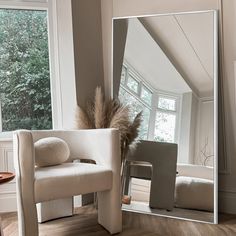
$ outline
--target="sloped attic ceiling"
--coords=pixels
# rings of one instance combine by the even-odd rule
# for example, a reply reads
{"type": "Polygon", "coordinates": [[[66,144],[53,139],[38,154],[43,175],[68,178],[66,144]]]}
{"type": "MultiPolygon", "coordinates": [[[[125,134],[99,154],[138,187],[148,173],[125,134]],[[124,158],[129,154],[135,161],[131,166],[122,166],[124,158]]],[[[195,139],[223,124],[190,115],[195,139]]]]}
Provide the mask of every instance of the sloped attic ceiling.
{"type": "Polygon", "coordinates": [[[151,86],[155,89],[181,94],[186,93],[191,91],[190,87],[187,84],[175,67],[168,58],[156,42],[137,18],[132,18],[128,20],[128,29],[124,56],[126,60],[151,86]]]}
{"type": "Polygon", "coordinates": [[[193,91],[200,97],[213,96],[213,52],[214,48],[213,39],[214,21],[212,12],[207,13],[200,13],[164,16],[139,18],[140,21],[160,47],[193,91]]]}

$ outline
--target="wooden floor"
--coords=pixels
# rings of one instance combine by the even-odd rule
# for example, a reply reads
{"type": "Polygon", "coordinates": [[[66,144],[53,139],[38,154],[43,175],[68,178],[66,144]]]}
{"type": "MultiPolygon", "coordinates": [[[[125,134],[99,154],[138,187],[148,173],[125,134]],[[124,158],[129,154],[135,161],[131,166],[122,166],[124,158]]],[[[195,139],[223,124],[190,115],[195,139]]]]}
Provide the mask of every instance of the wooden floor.
{"type": "Polygon", "coordinates": [[[130,205],[123,204],[122,209],[128,211],[141,213],[155,215],[167,217],[176,218],[186,219],[190,219],[194,221],[198,221],[212,223],[214,222],[214,214],[211,212],[207,212],[203,211],[193,210],[178,208],[173,208],[173,210],[172,211],[168,211],[164,209],[158,209],[150,208],[148,203],[138,202],[134,202],[134,201],[129,204],[130,205]]]}
{"type": "Polygon", "coordinates": [[[212,212],[198,210],[188,209],[178,208],[174,207],[172,211],[167,211],[164,209],[160,209],[150,208],[149,205],[151,182],[152,181],[148,180],[135,178],[131,178],[130,188],[131,202],[128,206],[123,204],[123,209],[125,210],[144,213],[149,214],[153,214],[161,216],[166,216],[175,218],[190,219],[197,221],[200,221],[212,223],[214,222],[214,213],[212,212]]]}
{"type": "MultiPolygon", "coordinates": [[[[130,212],[123,212],[123,232],[118,235],[127,236],[152,236],[152,235],[169,236],[236,236],[236,216],[227,215],[221,216],[219,225],[206,224],[202,223],[196,223],[156,216],[153,216],[130,212]]],[[[64,218],[52,221],[39,225],[40,232],[40,236],[96,236],[109,235],[97,222],[97,213],[92,206],[86,206],[76,210],[76,214],[72,217],[64,218]]],[[[2,215],[3,226],[4,232],[4,236],[18,236],[17,227],[17,218],[16,213],[7,213],[2,215]]]]}

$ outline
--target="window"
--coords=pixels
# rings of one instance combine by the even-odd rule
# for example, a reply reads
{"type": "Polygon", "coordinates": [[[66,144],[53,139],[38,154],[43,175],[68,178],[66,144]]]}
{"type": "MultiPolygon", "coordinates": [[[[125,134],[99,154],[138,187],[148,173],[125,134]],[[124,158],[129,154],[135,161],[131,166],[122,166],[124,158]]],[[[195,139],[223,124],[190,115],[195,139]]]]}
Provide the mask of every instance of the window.
{"type": "Polygon", "coordinates": [[[163,97],[159,97],[158,104],[158,108],[166,110],[175,111],[176,111],[176,101],[175,99],[171,99],[163,97]]]}
{"type": "Polygon", "coordinates": [[[154,140],[161,142],[174,142],[176,138],[175,139],[176,127],[176,99],[174,98],[168,98],[160,96],[159,96],[157,109],[156,114],[155,125],[154,140]]]}
{"type": "Polygon", "coordinates": [[[127,69],[126,67],[122,66],[122,70],[121,79],[121,83],[124,84],[125,84],[126,79],[127,69]]]}
{"type": "Polygon", "coordinates": [[[125,63],[122,68],[121,81],[119,93],[119,98],[121,102],[130,106],[132,110],[132,119],[142,110],[142,121],[139,133],[139,139],[147,140],[145,139],[154,140],[160,142],[177,142],[177,138],[178,122],[177,123],[179,102],[180,95],[168,93],[167,92],[164,96],[162,91],[155,90],[149,85],[145,81],[139,73],[132,67],[127,63],[125,63]],[[154,103],[153,99],[158,100],[154,103]]]}
{"type": "Polygon", "coordinates": [[[125,104],[130,106],[132,110],[132,118],[134,119],[137,114],[141,111],[142,111],[142,121],[139,133],[139,139],[147,139],[148,137],[149,123],[151,111],[152,92],[144,85],[142,81],[138,75],[136,75],[135,71],[132,69],[127,65],[123,65],[122,69],[121,80],[121,84],[119,92],[119,98],[121,102],[125,104]],[[140,90],[141,88],[141,92],[140,94],[140,90]]]}
{"type": "Polygon", "coordinates": [[[130,106],[132,110],[132,114],[131,112],[132,117],[130,118],[134,119],[137,114],[141,111],[142,111],[142,121],[139,133],[139,139],[147,139],[148,135],[149,122],[150,114],[150,109],[144,106],[135,96],[130,93],[125,89],[121,87],[119,91],[119,97],[121,102],[127,105],[131,105],[130,106]]]}
{"type": "Polygon", "coordinates": [[[142,86],[141,93],[141,99],[149,105],[151,106],[152,98],[152,93],[146,86],[142,86]]]}
{"type": "Polygon", "coordinates": [[[50,79],[49,63],[48,40],[47,15],[47,11],[39,10],[26,10],[0,9],[0,94],[2,131],[11,131],[17,129],[52,129],[52,113],[51,102],[50,79]]]}
{"type": "Polygon", "coordinates": [[[139,84],[139,83],[133,76],[129,74],[128,77],[127,85],[129,89],[136,93],[137,94],[138,94],[139,84]]]}
{"type": "Polygon", "coordinates": [[[176,116],[172,114],[168,114],[164,112],[160,112],[160,111],[156,113],[155,133],[155,140],[161,142],[174,142],[175,136],[175,130],[176,116]]]}

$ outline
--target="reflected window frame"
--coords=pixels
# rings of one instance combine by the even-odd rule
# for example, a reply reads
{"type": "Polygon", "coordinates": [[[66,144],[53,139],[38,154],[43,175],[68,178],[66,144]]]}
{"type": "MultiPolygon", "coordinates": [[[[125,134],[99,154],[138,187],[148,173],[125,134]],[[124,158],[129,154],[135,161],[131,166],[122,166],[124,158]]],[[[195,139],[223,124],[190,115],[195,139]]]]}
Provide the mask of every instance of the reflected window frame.
{"type": "Polygon", "coordinates": [[[120,87],[130,94],[132,96],[142,105],[150,110],[150,115],[148,125],[148,129],[147,140],[154,140],[155,136],[155,129],[151,130],[151,127],[155,127],[156,119],[156,114],[158,110],[163,112],[166,113],[170,113],[175,114],[176,118],[175,127],[174,143],[178,143],[179,139],[179,133],[180,121],[181,111],[182,97],[180,94],[176,94],[166,91],[164,91],[152,88],[146,81],[134,68],[134,67],[129,64],[126,59],[125,59],[122,66],[122,72],[125,68],[126,72],[125,77],[125,83],[120,83],[120,87]],[[167,99],[171,99],[175,100],[175,111],[171,110],[158,108],[159,98],[162,97],[167,99]],[[139,81],[139,85],[138,92],[136,93],[131,89],[127,85],[127,80],[129,73],[138,81],[139,81]],[[141,97],[142,89],[143,88],[144,88],[148,90],[152,94],[151,99],[151,103],[149,104],[141,97]]]}
{"type": "Polygon", "coordinates": [[[127,82],[127,78],[128,70],[127,65],[126,67],[123,63],[122,68],[122,70],[120,83],[123,85],[125,85],[127,82]],[[123,78],[125,79],[122,79],[123,71],[124,73],[124,77],[123,78]]]}
{"type": "Polygon", "coordinates": [[[138,80],[129,70],[126,76],[126,85],[129,89],[130,90],[139,96],[140,92],[140,80],[138,80]],[[134,86],[137,88],[132,88],[132,84],[131,84],[132,82],[137,84],[134,86]]]}
{"type": "Polygon", "coordinates": [[[127,90],[130,93],[136,97],[139,101],[150,109],[152,108],[154,90],[136,70],[127,61],[128,60],[124,60],[124,62],[122,66],[122,74],[124,70],[126,71],[125,75],[125,79],[120,81],[121,86],[127,90]],[[128,81],[129,75],[133,79],[138,82],[138,86],[137,91],[136,93],[128,84],[128,81]],[[143,88],[151,93],[151,99],[150,103],[149,103],[142,98],[142,90],[143,88]],[[125,82],[123,83],[122,81],[123,81],[125,82]]]}
{"type": "MultiPolygon", "coordinates": [[[[156,120],[157,114],[158,112],[168,114],[175,115],[175,126],[174,135],[174,139],[172,143],[178,143],[179,137],[179,130],[181,117],[180,119],[181,111],[182,96],[181,95],[169,93],[161,91],[157,91],[157,100],[155,103],[155,123],[154,128],[156,124],[156,120]],[[169,109],[160,108],[159,105],[159,99],[162,98],[173,100],[175,101],[175,110],[169,109]]],[[[154,137],[153,137],[155,140],[155,128],[154,131],[154,137]]]]}
{"type": "Polygon", "coordinates": [[[153,94],[153,92],[148,88],[150,87],[146,86],[143,82],[142,85],[140,95],[141,100],[148,104],[150,106],[152,106],[153,94]],[[143,90],[150,94],[150,101],[149,102],[147,101],[143,98],[142,97],[143,90]]]}

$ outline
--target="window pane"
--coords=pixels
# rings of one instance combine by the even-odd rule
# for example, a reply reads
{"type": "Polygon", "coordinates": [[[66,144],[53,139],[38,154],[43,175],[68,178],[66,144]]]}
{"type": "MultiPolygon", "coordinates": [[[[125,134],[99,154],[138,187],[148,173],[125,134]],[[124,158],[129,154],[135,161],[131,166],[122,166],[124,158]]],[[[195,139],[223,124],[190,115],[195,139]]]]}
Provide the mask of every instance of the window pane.
{"type": "Polygon", "coordinates": [[[167,110],[174,111],[176,110],[176,100],[174,99],[167,98],[163,97],[159,97],[158,104],[158,108],[167,110]]]}
{"type": "Polygon", "coordinates": [[[150,114],[150,109],[147,108],[143,108],[142,119],[142,121],[140,129],[139,136],[138,138],[142,140],[146,140],[148,137],[149,124],[150,114]]]}
{"type": "Polygon", "coordinates": [[[147,104],[151,105],[152,96],[152,92],[147,88],[144,86],[142,86],[141,95],[141,99],[147,103],[147,104]]]}
{"type": "Polygon", "coordinates": [[[121,83],[124,84],[125,84],[125,81],[127,70],[123,65],[122,67],[121,79],[121,83]]]}
{"type": "Polygon", "coordinates": [[[175,134],[176,115],[163,112],[157,111],[156,116],[155,127],[154,140],[161,142],[174,142],[175,134]]]}
{"type": "Polygon", "coordinates": [[[131,116],[132,120],[140,111],[143,111],[142,116],[143,121],[142,121],[139,133],[139,139],[147,139],[148,134],[149,122],[150,114],[150,110],[142,105],[135,97],[131,95],[122,88],[120,88],[119,94],[119,98],[122,103],[130,106],[132,110],[132,114],[131,112],[132,118],[131,116]]]}
{"type": "Polygon", "coordinates": [[[130,75],[128,77],[127,85],[133,92],[138,93],[138,90],[139,82],[130,75]]]}
{"type": "Polygon", "coordinates": [[[2,119],[2,125],[3,131],[9,131],[17,129],[52,129],[51,99],[50,88],[49,65],[48,43],[47,20],[47,11],[23,10],[17,10],[1,9],[0,12],[0,92],[2,119]]]}

